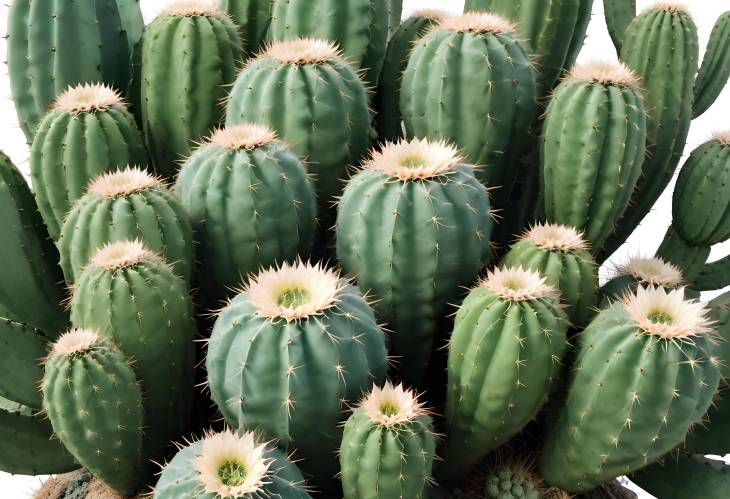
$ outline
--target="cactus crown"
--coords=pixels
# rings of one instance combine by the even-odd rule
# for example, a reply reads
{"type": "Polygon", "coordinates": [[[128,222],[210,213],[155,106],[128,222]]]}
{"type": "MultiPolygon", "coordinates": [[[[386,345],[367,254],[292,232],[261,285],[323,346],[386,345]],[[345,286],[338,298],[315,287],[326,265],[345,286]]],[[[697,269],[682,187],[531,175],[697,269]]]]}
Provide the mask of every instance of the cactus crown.
{"type": "Polygon", "coordinates": [[[630,275],[643,283],[671,288],[675,288],[681,285],[684,279],[681,271],[678,267],[659,258],[632,258],[624,265],[617,267],[617,275],[630,275]]]}
{"type": "Polygon", "coordinates": [[[651,286],[645,287],[639,286],[635,294],[627,294],[622,300],[622,305],[629,316],[644,333],[669,340],[690,338],[712,332],[712,322],[707,318],[708,311],[701,302],[684,300],[684,289],[678,289],[667,293],[664,288],[651,286]]]}
{"type": "Polygon", "coordinates": [[[457,165],[462,164],[463,159],[459,154],[456,147],[444,141],[430,141],[426,139],[413,139],[409,140],[403,140],[397,143],[386,143],[381,150],[373,150],[371,158],[363,164],[363,169],[377,170],[404,181],[411,180],[421,180],[445,175],[452,172],[457,165]]]}
{"type": "Polygon", "coordinates": [[[322,39],[301,37],[291,40],[274,42],[263,51],[260,57],[273,59],[279,61],[291,64],[315,64],[328,62],[342,57],[342,53],[334,42],[322,39]]]}
{"type": "Polygon", "coordinates": [[[730,131],[720,131],[713,133],[711,141],[712,140],[717,142],[723,146],[730,146],[730,131]]]}
{"type": "Polygon", "coordinates": [[[53,346],[52,353],[58,355],[69,357],[91,350],[101,342],[102,338],[98,332],[90,329],[74,328],[59,337],[53,346]]]}
{"type": "Polygon", "coordinates": [[[206,16],[214,16],[223,17],[226,15],[219,11],[212,0],[174,0],[167,5],[160,13],[160,17],[165,16],[179,16],[183,17],[206,16]]]}
{"type": "Polygon", "coordinates": [[[244,497],[250,494],[258,496],[265,484],[272,461],[265,458],[266,444],[257,445],[253,432],[247,432],[240,436],[233,432],[228,430],[221,433],[206,435],[203,440],[202,453],[193,461],[192,465],[199,474],[198,481],[204,486],[206,493],[215,494],[219,497],[244,497]]]}
{"type": "Polygon", "coordinates": [[[314,315],[319,315],[327,309],[338,303],[342,287],[338,272],[326,269],[319,264],[313,265],[309,263],[298,262],[294,264],[283,263],[280,267],[261,271],[257,276],[252,277],[244,290],[248,295],[252,304],[256,307],[258,315],[274,319],[282,318],[288,321],[293,321],[307,318],[314,315]]]}
{"type": "Polygon", "coordinates": [[[571,79],[585,81],[607,85],[619,86],[637,88],[641,87],[640,78],[630,68],[623,63],[619,62],[597,61],[589,63],[578,64],[572,69],[568,77],[571,79]]]}
{"type": "Polygon", "coordinates": [[[513,267],[509,268],[497,268],[489,272],[486,278],[481,280],[477,286],[489,289],[493,293],[505,300],[510,301],[526,301],[539,299],[549,297],[556,297],[557,293],[556,289],[546,283],[546,279],[537,272],[530,270],[526,270],[521,267],[513,267]]]}
{"type": "Polygon", "coordinates": [[[521,239],[529,241],[541,248],[547,250],[556,250],[570,253],[588,249],[588,244],[582,234],[573,228],[564,225],[550,224],[536,224],[525,232],[521,239]]]}
{"type": "Polygon", "coordinates": [[[691,13],[689,8],[685,3],[669,0],[671,1],[659,1],[651,6],[646,10],[659,11],[674,12],[687,14],[691,13]]]}
{"type": "Polygon", "coordinates": [[[395,386],[387,381],[382,389],[375,385],[370,393],[360,403],[360,407],[373,423],[386,427],[390,427],[412,421],[427,412],[418,401],[418,397],[413,390],[407,390],[401,385],[395,386]]]}
{"type": "Polygon", "coordinates": [[[497,499],[504,496],[505,491],[509,496],[516,497],[522,497],[526,499],[539,499],[541,496],[541,485],[538,480],[529,470],[515,466],[502,466],[495,469],[485,477],[484,491],[486,499],[497,499]]]}
{"type": "Polygon", "coordinates": [[[449,14],[443,10],[435,9],[421,9],[413,12],[409,17],[412,18],[420,18],[433,20],[438,22],[442,22],[449,14]]]}
{"type": "Polygon", "coordinates": [[[267,126],[247,123],[224,128],[216,130],[210,138],[210,142],[225,148],[233,150],[245,150],[249,151],[273,142],[277,140],[276,132],[267,126]]]}
{"type": "Polygon", "coordinates": [[[161,257],[147,248],[143,241],[139,240],[130,241],[130,240],[108,243],[97,249],[90,259],[90,264],[98,268],[111,271],[134,266],[144,261],[162,261],[161,257]]]}
{"type": "Polygon", "coordinates": [[[93,180],[89,185],[89,192],[102,197],[108,197],[110,198],[129,195],[133,193],[154,188],[159,188],[163,185],[161,180],[145,170],[138,167],[128,167],[124,169],[100,175],[93,180]]]}
{"type": "Polygon", "coordinates": [[[480,33],[489,33],[498,34],[515,32],[515,25],[507,19],[495,14],[483,12],[468,12],[462,15],[446,16],[439,24],[435,26],[435,30],[480,33]]]}
{"type": "Polygon", "coordinates": [[[52,107],[53,110],[71,113],[78,113],[98,111],[104,111],[112,108],[123,109],[127,109],[120,93],[115,90],[111,87],[103,84],[80,84],[69,88],[57,97],[52,107]]]}

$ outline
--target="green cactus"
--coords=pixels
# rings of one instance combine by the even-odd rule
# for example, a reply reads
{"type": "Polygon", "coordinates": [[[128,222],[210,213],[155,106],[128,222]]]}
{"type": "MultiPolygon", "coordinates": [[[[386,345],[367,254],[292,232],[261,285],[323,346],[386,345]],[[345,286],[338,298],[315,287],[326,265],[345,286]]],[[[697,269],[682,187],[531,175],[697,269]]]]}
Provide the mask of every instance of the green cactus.
{"type": "Polygon", "coordinates": [[[58,240],[64,219],[73,205],[85,192],[90,181],[99,175],[129,165],[142,165],[147,163],[145,148],[133,116],[128,113],[120,94],[113,89],[103,85],[89,84],[70,88],[58,97],[52,109],[42,120],[32,143],[30,161],[31,175],[39,209],[53,239],[58,240]]]}
{"type": "Polygon", "coordinates": [[[43,375],[41,361],[47,353],[48,338],[43,332],[31,326],[5,318],[6,314],[0,309],[0,351],[3,361],[0,365],[0,397],[22,404],[36,410],[41,409],[42,399],[38,388],[43,375]]]}
{"type": "Polygon", "coordinates": [[[269,443],[260,443],[258,438],[253,433],[240,431],[238,435],[230,431],[219,433],[210,433],[200,440],[190,443],[180,449],[173,459],[163,467],[159,480],[154,489],[153,499],[177,499],[183,497],[205,499],[261,497],[283,499],[306,499],[310,498],[304,483],[304,478],[296,465],[292,463],[284,453],[269,443]]]}
{"type": "Polygon", "coordinates": [[[579,232],[567,226],[546,224],[533,226],[510,249],[502,261],[504,267],[521,267],[542,273],[547,279],[547,283],[557,289],[572,325],[577,326],[585,325],[593,317],[597,303],[597,291],[598,285],[597,266],[590,254],[587,243],[579,232]]]}
{"type": "Polygon", "coordinates": [[[667,293],[664,289],[639,287],[635,295],[628,296],[600,313],[577,339],[575,365],[569,379],[566,400],[552,418],[540,456],[540,473],[547,482],[572,493],[588,491],[607,481],[653,463],[684,441],[690,428],[700,421],[710,407],[720,381],[719,360],[709,353],[712,328],[702,304],[683,300],[682,289],[667,293]]]}
{"type": "Polygon", "coordinates": [[[271,20],[271,15],[273,0],[220,0],[220,10],[224,11],[231,17],[238,27],[240,32],[243,52],[248,56],[253,56],[257,53],[265,46],[266,36],[271,20]]]}
{"type": "Polygon", "coordinates": [[[611,235],[615,225],[628,207],[632,192],[639,178],[646,151],[646,112],[638,78],[622,64],[604,63],[591,63],[575,67],[570,74],[558,87],[548,107],[543,128],[541,158],[541,183],[545,217],[548,222],[572,226],[584,232],[584,237],[595,250],[611,235]]]}
{"type": "Polygon", "coordinates": [[[561,360],[567,349],[568,318],[560,307],[557,292],[538,273],[517,268],[502,268],[492,272],[470,292],[459,309],[449,343],[446,425],[447,441],[439,453],[444,460],[439,469],[440,476],[449,483],[460,484],[473,467],[492,450],[505,443],[536,417],[561,374],[561,360]]]}
{"type": "Polygon", "coordinates": [[[189,155],[195,143],[205,137],[222,121],[224,114],[223,104],[236,74],[236,66],[243,56],[237,28],[227,15],[214,9],[204,2],[182,0],[170,5],[146,28],[140,43],[141,66],[136,77],[140,101],[135,103],[137,116],[144,133],[149,153],[157,171],[169,179],[176,174],[180,161],[189,155]]]}
{"type": "Polygon", "coordinates": [[[537,113],[535,73],[525,46],[516,40],[515,27],[506,19],[490,14],[471,13],[463,16],[447,17],[418,42],[412,52],[403,77],[400,104],[407,137],[449,140],[457,145],[471,163],[485,167],[476,171],[478,179],[493,190],[494,205],[501,209],[508,199],[519,173],[519,160],[529,142],[529,128],[537,113]],[[485,90],[475,92],[475,88],[485,90]]]}
{"type": "Polygon", "coordinates": [[[656,255],[680,268],[685,278],[689,282],[693,282],[703,269],[711,253],[711,247],[703,245],[695,245],[690,243],[680,236],[673,225],[668,229],[656,255]]]}
{"type": "Polygon", "coordinates": [[[166,447],[186,428],[190,418],[194,379],[195,350],[194,345],[195,329],[192,317],[192,307],[187,285],[162,258],[147,249],[142,242],[121,241],[103,246],[93,253],[89,263],[78,277],[70,304],[72,322],[75,326],[98,331],[101,336],[112,338],[124,355],[135,360],[132,366],[141,385],[144,401],[146,437],[145,442],[145,454],[149,457],[161,456],[166,447]]]}
{"type": "Polygon", "coordinates": [[[486,476],[484,487],[484,499],[542,499],[540,486],[536,483],[534,478],[527,472],[522,470],[504,466],[494,470],[486,476]]]}
{"type": "Polygon", "coordinates": [[[730,465],[720,460],[708,458],[698,455],[681,455],[675,456],[670,456],[661,464],[656,464],[643,469],[637,473],[631,475],[631,480],[653,495],[662,499],[682,499],[697,498],[730,499],[730,465]]]}
{"type": "Polygon", "coordinates": [[[660,258],[646,258],[636,257],[630,259],[626,264],[617,266],[614,276],[600,288],[600,308],[604,308],[614,302],[624,298],[627,294],[635,294],[639,286],[660,286],[669,291],[679,288],[686,282],[680,268],[660,258]]]}
{"type": "Polygon", "coordinates": [[[270,41],[293,41],[303,37],[323,39],[332,41],[342,50],[344,55],[354,68],[362,71],[363,79],[368,85],[374,87],[377,83],[386,49],[389,28],[390,0],[319,0],[315,3],[308,0],[273,0],[272,19],[268,35],[270,41]]]}
{"type": "Polygon", "coordinates": [[[720,16],[713,29],[708,43],[704,58],[695,82],[694,91],[693,116],[695,118],[700,116],[709,109],[719,96],[725,87],[730,77],[730,10],[720,16]]]}
{"type": "Polygon", "coordinates": [[[603,0],[605,20],[608,28],[609,33],[618,53],[620,54],[626,30],[636,16],[637,11],[636,0],[603,0]]]}
{"type": "Polygon", "coordinates": [[[381,151],[376,151],[360,172],[348,183],[338,209],[337,232],[337,255],[344,272],[357,277],[359,287],[373,296],[379,320],[384,321],[394,332],[390,339],[391,352],[399,358],[398,366],[401,373],[410,384],[417,386],[426,372],[440,319],[446,312],[448,303],[455,303],[462,293],[462,287],[469,285],[489,258],[489,244],[492,225],[489,200],[485,188],[473,177],[472,166],[464,165],[455,148],[444,143],[417,139],[412,141],[386,145],[381,151]]]}
{"type": "Polygon", "coordinates": [[[376,322],[371,308],[356,289],[340,278],[336,272],[301,263],[261,272],[250,280],[245,290],[231,301],[218,315],[208,347],[206,363],[211,397],[230,426],[262,429],[269,438],[275,438],[283,448],[296,449],[304,470],[314,476],[315,484],[334,497],[336,493],[332,479],[337,470],[335,451],[339,447],[346,404],[353,401],[374,382],[382,384],[386,370],[385,337],[376,322]]]}
{"type": "Polygon", "coordinates": [[[428,496],[428,489],[436,444],[430,417],[419,402],[415,393],[400,386],[394,386],[387,382],[382,390],[376,386],[354,410],[345,424],[339,456],[344,499],[422,499],[428,496]]]}
{"type": "Polygon", "coordinates": [[[388,0],[389,18],[389,23],[388,38],[390,39],[401,24],[403,11],[403,0],[388,0]]]}
{"type": "Polygon", "coordinates": [[[414,13],[406,19],[396,28],[389,41],[374,101],[377,136],[382,141],[395,141],[403,136],[402,116],[400,110],[400,92],[403,74],[406,68],[410,54],[415,42],[446,16],[446,12],[435,10],[421,10],[414,13]]]}
{"type": "Polygon", "coordinates": [[[718,290],[730,286],[730,256],[727,256],[714,262],[706,263],[701,269],[697,275],[692,281],[692,287],[700,291],[718,290]]]}
{"type": "Polygon", "coordinates": [[[7,59],[11,90],[21,127],[30,144],[41,119],[57,96],[69,87],[81,83],[105,83],[121,91],[126,91],[131,77],[132,51],[140,37],[144,26],[138,0],[77,0],[68,4],[29,0],[13,0],[8,13],[7,59]]]}
{"type": "Polygon", "coordinates": [[[140,239],[146,243],[152,251],[158,252],[173,265],[175,272],[189,283],[192,270],[193,250],[192,230],[189,217],[177,198],[163,186],[162,181],[144,170],[136,168],[128,168],[100,176],[91,183],[87,192],[74,207],[65,220],[58,243],[63,271],[68,283],[73,284],[95,250],[107,243],[119,241],[140,239]]]}
{"type": "Polygon", "coordinates": [[[179,174],[175,190],[191,217],[195,238],[199,243],[197,254],[201,264],[199,275],[206,300],[213,303],[230,295],[245,277],[269,266],[309,255],[316,229],[316,203],[314,190],[298,157],[284,144],[276,139],[274,132],[267,127],[256,125],[239,125],[218,131],[186,161],[179,174]]]}
{"type": "Polygon", "coordinates": [[[142,450],[143,422],[142,395],[133,371],[126,358],[116,346],[93,330],[73,329],[59,338],[46,362],[42,388],[44,409],[50,419],[55,434],[78,462],[115,490],[126,495],[133,495],[141,484],[143,477],[142,450]]]}

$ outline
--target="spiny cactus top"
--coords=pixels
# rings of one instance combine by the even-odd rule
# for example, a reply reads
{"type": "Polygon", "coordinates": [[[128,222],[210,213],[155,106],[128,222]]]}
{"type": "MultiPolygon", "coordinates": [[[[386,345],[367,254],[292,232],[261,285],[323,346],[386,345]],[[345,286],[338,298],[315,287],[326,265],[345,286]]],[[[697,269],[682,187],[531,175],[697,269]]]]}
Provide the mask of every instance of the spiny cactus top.
{"type": "Polygon", "coordinates": [[[615,276],[601,287],[602,305],[606,305],[608,301],[621,299],[628,293],[634,293],[639,286],[661,286],[668,290],[676,289],[683,285],[685,280],[681,270],[676,266],[658,257],[649,258],[639,257],[630,258],[626,263],[617,266],[615,270],[615,276]]]}

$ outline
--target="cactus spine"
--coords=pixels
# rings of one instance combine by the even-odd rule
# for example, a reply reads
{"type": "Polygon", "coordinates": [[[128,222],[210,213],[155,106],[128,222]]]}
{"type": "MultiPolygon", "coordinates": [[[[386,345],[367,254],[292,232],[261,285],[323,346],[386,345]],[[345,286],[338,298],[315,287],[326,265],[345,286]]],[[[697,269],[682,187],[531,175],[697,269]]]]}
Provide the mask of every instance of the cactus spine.
{"type": "Polygon", "coordinates": [[[220,0],[220,9],[228,14],[233,20],[238,27],[240,32],[243,52],[248,56],[252,56],[264,47],[267,32],[271,22],[271,13],[273,0],[220,0]]]}

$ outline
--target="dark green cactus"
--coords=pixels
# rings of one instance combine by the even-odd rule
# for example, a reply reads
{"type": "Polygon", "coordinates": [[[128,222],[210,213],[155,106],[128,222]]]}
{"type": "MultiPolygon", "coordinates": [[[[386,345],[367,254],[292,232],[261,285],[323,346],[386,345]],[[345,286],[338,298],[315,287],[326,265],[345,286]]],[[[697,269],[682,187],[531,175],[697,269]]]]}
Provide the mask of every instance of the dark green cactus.
{"type": "Polygon", "coordinates": [[[388,33],[389,39],[401,24],[403,10],[403,0],[388,0],[389,16],[389,28],[388,33]]]}
{"type": "Polygon", "coordinates": [[[529,473],[522,470],[504,466],[491,471],[486,477],[484,487],[484,499],[541,499],[542,496],[540,487],[529,473]]]}
{"type": "Polygon", "coordinates": [[[650,466],[645,468],[631,476],[631,480],[650,493],[662,499],[682,499],[697,498],[730,499],[730,465],[721,460],[706,458],[700,455],[687,455],[681,454],[677,456],[668,456],[663,463],[650,466]]]}
{"type": "Polygon", "coordinates": [[[608,28],[609,33],[618,53],[620,54],[626,30],[629,25],[636,16],[637,11],[636,0],[603,0],[605,20],[608,28]]]}
{"type": "Polygon", "coordinates": [[[252,56],[259,52],[265,45],[266,36],[271,20],[271,13],[273,0],[220,0],[220,9],[229,14],[238,27],[240,32],[243,52],[248,56],[252,56]]]}
{"type": "Polygon", "coordinates": [[[707,263],[703,266],[698,274],[692,281],[692,287],[700,291],[718,290],[730,286],[730,256],[725,257],[712,263],[707,263]]]}
{"type": "Polygon", "coordinates": [[[672,224],[667,231],[661,244],[655,255],[679,267],[688,283],[693,281],[703,269],[711,253],[711,247],[703,245],[698,246],[690,243],[680,236],[672,224]]]}
{"type": "Polygon", "coordinates": [[[704,58],[695,82],[694,92],[693,117],[698,117],[709,109],[719,96],[725,87],[730,77],[730,10],[721,15],[713,29],[708,43],[704,58]]]}
{"type": "Polygon", "coordinates": [[[17,402],[35,410],[41,409],[42,399],[38,388],[43,375],[41,360],[47,355],[48,339],[43,332],[29,325],[8,319],[5,311],[0,310],[0,354],[4,360],[0,365],[0,397],[17,402]]]}

